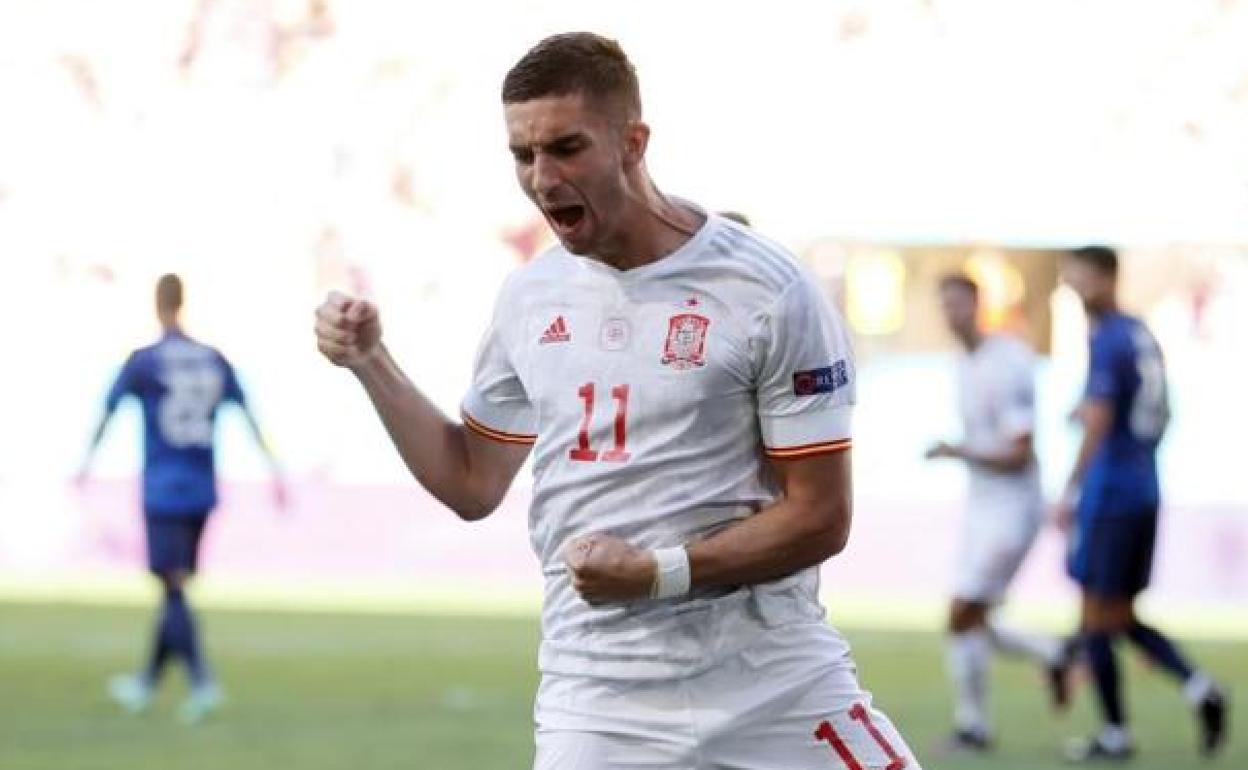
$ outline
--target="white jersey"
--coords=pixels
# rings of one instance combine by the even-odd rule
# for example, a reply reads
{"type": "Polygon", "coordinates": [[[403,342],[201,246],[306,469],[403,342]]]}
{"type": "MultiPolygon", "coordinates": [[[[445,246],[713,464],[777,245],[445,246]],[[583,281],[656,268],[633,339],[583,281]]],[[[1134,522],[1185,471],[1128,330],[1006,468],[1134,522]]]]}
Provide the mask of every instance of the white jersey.
{"type": "MultiPolygon", "coordinates": [[[[999,454],[1005,452],[1019,437],[1033,433],[1035,420],[1034,356],[1022,341],[999,335],[987,335],[974,351],[962,357],[958,366],[958,391],[965,446],[975,453],[999,454]]],[[[1040,480],[1035,458],[1019,472],[1003,472],[968,464],[970,478],[968,508],[972,515],[981,510],[993,517],[1015,515],[1032,518],[1042,514],[1040,480]]]]}
{"type": "MultiPolygon", "coordinates": [[[[842,322],[813,281],[787,252],[744,227],[710,214],[688,243],[661,260],[624,272],[556,246],[511,276],[502,290],[476,363],[473,384],[462,405],[467,426],[497,440],[534,444],[530,539],[544,571],[543,638],[538,663],[545,673],[625,679],[660,679],[693,676],[742,649],[769,627],[822,619],[816,567],[768,584],[694,592],[679,599],[634,601],[593,608],[573,588],[561,554],[571,538],[605,532],[647,549],[688,544],[758,512],[776,499],[779,490],[763,457],[794,458],[849,448],[855,372],[849,341],[842,322]]],[[[834,656],[848,651],[838,635],[834,656]]]]}

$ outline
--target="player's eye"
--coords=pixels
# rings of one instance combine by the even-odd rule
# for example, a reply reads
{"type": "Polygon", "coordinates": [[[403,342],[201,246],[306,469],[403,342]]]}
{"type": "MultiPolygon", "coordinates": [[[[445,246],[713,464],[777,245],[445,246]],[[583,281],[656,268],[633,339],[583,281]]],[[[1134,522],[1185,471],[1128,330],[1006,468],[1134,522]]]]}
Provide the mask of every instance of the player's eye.
{"type": "Polygon", "coordinates": [[[512,155],[516,163],[527,165],[531,164],[534,159],[534,154],[532,150],[527,148],[511,148],[512,155]]]}
{"type": "Polygon", "coordinates": [[[579,152],[584,148],[584,142],[578,138],[572,138],[554,143],[549,150],[552,154],[562,158],[567,158],[573,156],[579,152]]]}

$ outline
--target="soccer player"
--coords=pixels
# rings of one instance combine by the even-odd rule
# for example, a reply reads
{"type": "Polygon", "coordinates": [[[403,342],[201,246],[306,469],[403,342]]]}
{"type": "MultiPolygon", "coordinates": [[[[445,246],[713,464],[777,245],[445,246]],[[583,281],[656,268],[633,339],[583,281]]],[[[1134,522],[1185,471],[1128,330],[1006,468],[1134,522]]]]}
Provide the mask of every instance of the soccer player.
{"type": "Polygon", "coordinates": [[[1008,336],[984,333],[978,322],[978,286],[966,276],[950,275],[939,283],[942,307],[948,327],[966,351],[957,368],[958,402],[963,429],[962,443],[938,442],[925,453],[928,459],[951,458],[965,462],[969,473],[969,489],[957,561],[957,577],[949,613],[947,661],[955,693],[954,729],[945,746],[948,750],[985,751],[991,747],[992,737],[986,706],[991,651],[995,650],[1030,660],[1045,668],[1057,705],[1065,706],[1065,679],[1059,642],[1011,628],[989,614],[1003,599],[1007,588],[1035,540],[1044,519],[1045,508],[1033,443],[1035,417],[1033,355],[1024,343],[1008,336]]]}
{"type": "Polygon", "coordinates": [[[855,390],[855,366],[843,323],[793,256],[751,230],[659,191],[645,167],[650,128],[642,119],[637,75],[618,44],[587,32],[547,37],[508,71],[501,89],[508,141],[520,187],[541,211],[560,242],[511,276],[501,291],[458,422],[444,417],[404,375],[383,344],[378,309],[370,302],[333,292],[315,313],[318,347],[329,360],[352,371],[366,390],[408,468],[427,489],[466,521],[492,513],[531,450],[534,454],[531,538],[545,577],[535,759],[538,770],[599,770],[613,768],[917,768],[918,764],[894,727],[859,686],[845,640],[827,624],[818,599],[818,564],[845,548],[851,519],[850,416],[855,390]]]}
{"type": "Polygon", "coordinates": [[[1091,328],[1089,370],[1084,399],[1078,411],[1085,432],[1065,493],[1054,514],[1058,524],[1071,531],[1067,570],[1081,588],[1081,641],[1087,656],[1104,721],[1103,729],[1089,740],[1074,742],[1067,748],[1070,760],[1128,759],[1133,753],[1113,647],[1116,638],[1125,637],[1159,668],[1179,681],[1199,720],[1201,753],[1214,754],[1224,742],[1227,702],[1221,689],[1206,674],[1196,670],[1170,638],[1136,618],[1134,599],[1148,584],[1156,535],[1160,497],[1155,452],[1170,417],[1163,354],[1151,333],[1140,320],[1120,312],[1117,301],[1118,258],[1114,250],[1094,245],[1070,253],[1063,263],[1063,278],[1082,300],[1091,328]]]}
{"type": "Polygon", "coordinates": [[[172,658],[186,664],[192,691],[179,710],[182,720],[195,723],[219,707],[224,699],[199,642],[194,615],[185,595],[186,584],[196,568],[198,548],[207,518],[217,503],[214,457],[214,434],[219,405],[230,401],[240,406],[256,440],[274,468],[276,501],[281,507],[285,494],[276,459],[265,442],[229,362],[217,350],[189,338],[178,321],[183,302],[183,284],[177,275],[163,275],[156,285],[156,310],[163,332],[159,342],[132,352],[106,397],[105,409],[92,439],[78,479],[86,480],[92,457],[121,398],[131,394],[140,400],[145,431],[143,485],[143,500],[149,567],[164,588],[163,608],[155,627],[148,659],[140,672],[113,677],[108,684],[109,695],[127,710],[137,714],[147,709],[166,664],[172,658]]]}

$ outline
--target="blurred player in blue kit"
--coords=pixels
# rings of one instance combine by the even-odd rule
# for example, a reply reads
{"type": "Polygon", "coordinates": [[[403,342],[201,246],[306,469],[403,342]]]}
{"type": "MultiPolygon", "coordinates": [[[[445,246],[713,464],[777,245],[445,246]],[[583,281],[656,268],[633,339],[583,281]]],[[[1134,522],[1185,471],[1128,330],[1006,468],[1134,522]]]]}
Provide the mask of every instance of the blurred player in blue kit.
{"type": "Polygon", "coordinates": [[[1067,570],[1082,590],[1081,633],[1072,649],[1084,648],[1104,721],[1103,729],[1089,740],[1074,742],[1067,749],[1071,761],[1125,760],[1135,752],[1128,726],[1113,643],[1124,636],[1161,670],[1178,680],[1199,721],[1201,753],[1214,754],[1225,742],[1227,699],[1218,684],[1191,664],[1170,638],[1136,618],[1135,599],[1149,582],[1160,503],[1156,451],[1169,419],[1167,386],[1163,355],[1153,335],[1140,320],[1120,312],[1117,301],[1118,258],[1114,250],[1094,245],[1070,253],[1063,266],[1063,278],[1083,302],[1090,325],[1089,373],[1083,401],[1076,413],[1084,428],[1083,440],[1064,495],[1055,512],[1056,522],[1071,533],[1067,570]]]}
{"type": "Polygon", "coordinates": [[[163,607],[156,624],[148,658],[140,672],[116,676],[107,683],[110,696],[131,713],[147,710],[166,664],[172,657],[186,664],[192,690],[179,711],[183,721],[196,722],[221,706],[223,694],[205,657],[184,588],[196,568],[198,548],[208,516],[217,504],[214,443],[218,407],[227,401],[239,405],[256,440],[270,462],[275,476],[274,492],[278,507],[284,506],[285,493],[274,454],[268,449],[229,362],[217,350],[187,337],[179,321],[183,300],[183,284],[177,275],[162,275],[156,286],[156,308],[163,335],[156,343],[132,352],[106,397],[105,408],[79,473],[79,484],[86,480],[90,462],[119,403],[129,394],[141,402],[144,427],[143,503],[149,567],[164,589],[163,607]]]}

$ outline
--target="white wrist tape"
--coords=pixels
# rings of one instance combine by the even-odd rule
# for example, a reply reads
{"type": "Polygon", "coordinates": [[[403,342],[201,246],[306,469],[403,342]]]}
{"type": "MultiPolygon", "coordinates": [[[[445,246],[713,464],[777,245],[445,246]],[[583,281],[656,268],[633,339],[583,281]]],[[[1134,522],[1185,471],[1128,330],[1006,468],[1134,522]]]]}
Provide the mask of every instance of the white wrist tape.
{"type": "Polygon", "coordinates": [[[691,569],[688,556],[684,547],[655,549],[651,552],[656,561],[657,569],[650,597],[657,599],[664,599],[682,596],[689,592],[691,585],[691,569]]]}

